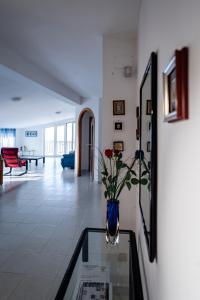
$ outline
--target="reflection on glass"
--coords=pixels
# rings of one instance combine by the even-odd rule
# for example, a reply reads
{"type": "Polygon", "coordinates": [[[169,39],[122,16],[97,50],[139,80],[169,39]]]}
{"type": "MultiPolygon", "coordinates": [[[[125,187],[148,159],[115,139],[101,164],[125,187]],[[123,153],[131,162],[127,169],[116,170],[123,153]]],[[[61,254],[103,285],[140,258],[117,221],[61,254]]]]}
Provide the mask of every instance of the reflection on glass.
{"type": "MultiPolygon", "coordinates": [[[[150,169],[151,159],[151,126],[152,128],[151,121],[152,112],[151,89],[151,68],[150,68],[143,86],[141,95],[142,99],[141,116],[142,120],[141,121],[141,149],[143,150],[144,154],[145,163],[146,163],[148,169],[150,169]]],[[[148,186],[144,185],[145,186],[141,185],[141,200],[140,198],[143,214],[143,216],[145,220],[147,232],[151,231],[150,230],[150,215],[151,195],[151,191],[150,180],[148,186]]],[[[141,172],[145,172],[145,168],[142,164],[141,168],[142,168],[141,172]]]]}

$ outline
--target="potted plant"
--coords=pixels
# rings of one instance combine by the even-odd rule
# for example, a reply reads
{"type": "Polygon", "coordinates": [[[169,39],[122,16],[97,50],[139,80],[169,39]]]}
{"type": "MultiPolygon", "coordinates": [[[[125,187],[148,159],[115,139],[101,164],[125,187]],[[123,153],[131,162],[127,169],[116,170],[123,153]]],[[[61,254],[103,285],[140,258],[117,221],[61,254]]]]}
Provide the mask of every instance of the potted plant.
{"type": "Polygon", "coordinates": [[[149,180],[149,172],[147,167],[144,161],[144,155],[142,151],[136,151],[134,158],[125,160],[122,158],[122,152],[111,149],[105,149],[104,154],[100,151],[100,164],[101,168],[102,182],[105,188],[104,196],[107,201],[106,227],[106,241],[114,244],[118,243],[119,235],[119,197],[121,193],[124,188],[128,188],[128,190],[131,190],[132,186],[138,185],[140,183],[144,185],[148,184],[149,180]],[[140,179],[135,170],[133,169],[136,161],[142,161],[145,168],[141,175],[140,179]]]}

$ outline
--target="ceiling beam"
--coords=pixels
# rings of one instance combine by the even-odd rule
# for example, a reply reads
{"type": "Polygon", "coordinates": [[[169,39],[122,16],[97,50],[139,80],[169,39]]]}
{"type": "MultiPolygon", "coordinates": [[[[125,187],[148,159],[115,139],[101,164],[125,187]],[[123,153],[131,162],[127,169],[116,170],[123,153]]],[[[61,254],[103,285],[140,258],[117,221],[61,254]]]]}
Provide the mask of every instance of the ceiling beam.
{"type": "Polygon", "coordinates": [[[64,101],[70,104],[81,104],[82,95],[80,95],[71,88],[43,70],[38,66],[29,61],[28,61],[19,55],[15,53],[6,46],[1,43],[0,46],[0,64],[1,64],[9,68],[34,81],[60,95],[64,101]]]}

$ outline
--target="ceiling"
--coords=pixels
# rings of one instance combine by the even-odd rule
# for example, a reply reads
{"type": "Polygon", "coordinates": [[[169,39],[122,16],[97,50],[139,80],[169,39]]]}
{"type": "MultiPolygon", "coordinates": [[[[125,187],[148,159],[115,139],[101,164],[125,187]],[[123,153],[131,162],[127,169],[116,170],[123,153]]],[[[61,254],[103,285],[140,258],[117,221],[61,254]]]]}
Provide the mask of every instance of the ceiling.
{"type": "MultiPolygon", "coordinates": [[[[51,75],[62,83],[71,88],[81,96],[94,99],[102,96],[102,35],[123,34],[127,33],[135,35],[137,26],[137,19],[139,8],[140,0],[33,0],[0,0],[0,43],[4,44],[22,57],[24,61],[28,61],[47,73],[51,75]]],[[[27,96],[29,100],[33,97],[33,93],[27,96]]],[[[44,101],[49,99],[38,97],[44,101]]],[[[11,96],[8,92],[7,99],[11,96]]],[[[6,95],[5,89],[3,94],[6,95]]]]}
{"type": "Polygon", "coordinates": [[[63,101],[62,97],[58,95],[38,84],[1,65],[0,66],[0,127],[7,128],[25,128],[37,125],[41,125],[66,119],[75,119],[75,107],[63,101]],[[12,97],[22,97],[21,101],[17,102],[13,102],[11,99],[12,97]],[[60,114],[56,114],[56,112],[60,111],[60,114]]]}

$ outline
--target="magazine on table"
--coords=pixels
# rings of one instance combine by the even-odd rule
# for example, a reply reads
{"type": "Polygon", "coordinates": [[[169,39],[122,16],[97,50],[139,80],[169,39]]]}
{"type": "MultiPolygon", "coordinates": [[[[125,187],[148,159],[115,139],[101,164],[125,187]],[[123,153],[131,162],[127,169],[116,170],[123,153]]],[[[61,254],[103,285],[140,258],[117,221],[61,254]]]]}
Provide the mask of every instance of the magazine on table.
{"type": "Polygon", "coordinates": [[[72,299],[75,300],[91,300],[89,299],[98,300],[112,300],[112,284],[110,281],[110,275],[109,268],[106,266],[87,264],[89,263],[84,263],[80,266],[79,271],[79,279],[77,282],[72,299]]]}

